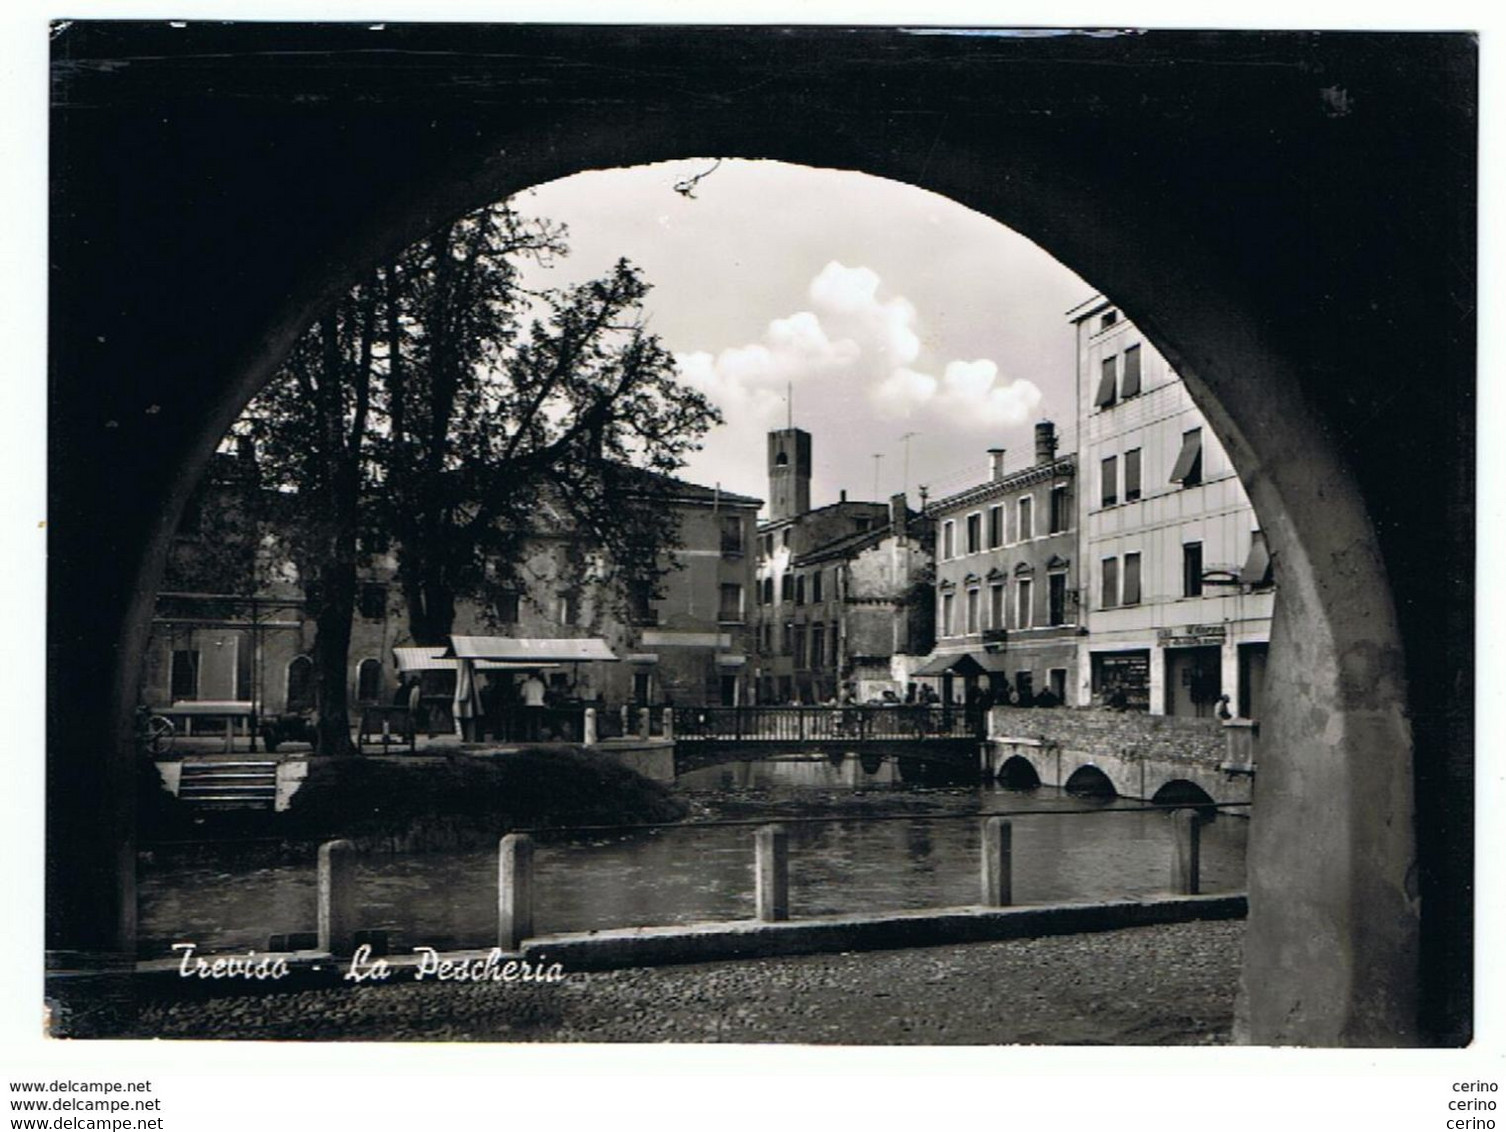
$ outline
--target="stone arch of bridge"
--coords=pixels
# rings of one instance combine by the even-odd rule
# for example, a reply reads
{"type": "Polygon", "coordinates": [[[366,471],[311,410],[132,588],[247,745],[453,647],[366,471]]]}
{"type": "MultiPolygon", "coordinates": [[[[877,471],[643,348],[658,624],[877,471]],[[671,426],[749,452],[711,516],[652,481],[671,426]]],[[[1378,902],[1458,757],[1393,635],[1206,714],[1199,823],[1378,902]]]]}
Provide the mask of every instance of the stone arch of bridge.
{"type": "MultiPolygon", "coordinates": [[[[68,797],[79,778],[116,791],[128,777],[129,715],[154,592],[177,516],[221,435],[321,309],[369,269],[443,220],[535,184],[582,170],[709,154],[863,171],[943,194],[1028,236],[1120,304],[1182,376],[1247,486],[1278,567],[1278,592],[1256,822],[1250,842],[1250,919],[1239,1030],[1257,1041],[1380,1044],[1412,1041],[1416,1033],[1418,918],[1413,828],[1412,755],[1402,643],[1385,556],[1348,457],[1367,450],[1337,428],[1334,395],[1315,381],[1314,338],[1282,289],[1302,269],[1271,248],[1286,221],[1262,205],[1252,222],[1270,229],[1248,246],[1274,258],[1269,279],[1232,256],[1233,221],[1205,195],[1235,100],[1159,139],[1114,105],[1142,105],[1152,87],[1102,91],[1084,103],[1082,83],[1118,82],[1093,60],[1094,44],[1051,45],[1060,76],[1025,95],[1000,84],[1000,75],[1041,62],[1028,44],[893,39],[884,48],[912,61],[905,75],[849,42],[821,40],[822,74],[794,65],[821,35],[764,40],[760,79],[707,99],[678,96],[617,69],[540,72],[526,89],[509,69],[462,106],[427,87],[412,110],[371,115],[350,90],[322,104],[318,121],[280,118],[276,132],[233,112],[202,137],[167,116],[142,142],[156,172],[143,180],[141,239],[171,244],[179,280],[152,280],[150,298],[190,328],[168,346],[149,346],[152,318],[110,340],[90,315],[131,273],[101,264],[77,231],[64,231],[65,268],[106,267],[62,297],[55,323],[55,384],[173,407],[154,422],[150,452],[130,464],[110,459],[139,423],[90,452],[86,421],[63,414],[53,437],[84,456],[53,489],[72,519],[102,524],[119,578],[53,619],[54,640],[70,640],[76,623],[117,628],[119,646],[105,659],[65,654],[80,663],[52,694],[62,700],[94,674],[109,691],[95,713],[117,739],[94,753],[65,736],[50,749],[49,853],[54,869],[49,943],[56,949],[123,949],[133,929],[129,806],[110,803],[100,832],[68,841],[94,811],[68,797]],[[233,255],[247,302],[195,299],[233,255]],[[376,156],[405,146],[409,178],[381,177],[376,156]],[[207,207],[189,186],[200,173],[228,189],[207,207]],[[1147,158],[1130,169],[1102,159],[1124,145],[1147,158]],[[1199,177],[1183,177],[1185,146],[1202,151],[1199,177]],[[159,199],[164,186],[194,208],[178,216],[159,199]],[[302,159],[300,186],[279,179],[288,159],[302,159]],[[108,481],[113,515],[86,496],[108,481]],[[924,80],[940,65],[954,68],[946,90],[924,80]],[[277,152],[268,174],[253,164],[277,152]],[[1333,868],[1305,868],[1318,855],[1333,868]]],[[[83,194],[115,181],[129,109],[69,123],[60,171],[83,194]]],[[[681,82],[736,71],[738,54],[661,41],[654,50],[681,82]]],[[[73,526],[55,536],[51,582],[73,587],[89,576],[73,526]]],[[[1342,351],[1324,350],[1324,380],[1347,382],[1342,351]]],[[[233,88],[236,63],[220,62],[218,82],[233,88]]],[[[1210,191],[1239,192],[1232,175],[1210,191]]],[[[295,76],[279,106],[300,95],[295,76]]],[[[373,81],[400,83],[400,69],[373,81]]]]}

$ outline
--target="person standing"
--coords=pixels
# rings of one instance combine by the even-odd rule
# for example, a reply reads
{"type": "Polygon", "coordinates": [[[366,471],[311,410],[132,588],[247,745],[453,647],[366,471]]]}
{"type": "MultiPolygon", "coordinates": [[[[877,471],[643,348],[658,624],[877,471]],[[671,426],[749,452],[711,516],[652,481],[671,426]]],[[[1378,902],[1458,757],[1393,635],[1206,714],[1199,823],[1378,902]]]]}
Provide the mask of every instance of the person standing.
{"type": "Polygon", "coordinates": [[[529,672],[522,685],[521,690],[524,704],[525,740],[532,742],[538,741],[541,730],[543,710],[545,705],[546,688],[544,683],[536,672],[529,672]]]}

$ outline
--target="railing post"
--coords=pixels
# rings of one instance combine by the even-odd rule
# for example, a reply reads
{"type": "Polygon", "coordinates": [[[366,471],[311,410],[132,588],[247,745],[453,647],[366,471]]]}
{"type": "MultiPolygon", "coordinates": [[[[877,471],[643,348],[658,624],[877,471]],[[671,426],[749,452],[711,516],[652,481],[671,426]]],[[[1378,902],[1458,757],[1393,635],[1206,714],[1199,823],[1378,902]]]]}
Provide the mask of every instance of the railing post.
{"type": "Polygon", "coordinates": [[[639,731],[640,737],[646,739],[650,737],[652,729],[651,718],[651,709],[646,706],[639,708],[639,731]]]}
{"type": "Polygon", "coordinates": [[[806,719],[804,707],[796,707],[795,710],[797,716],[798,738],[801,742],[806,739],[806,719]]]}
{"type": "Polygon", "coordinates": [[[624,703],[621,708],[621,733],[624,738],[628,738],[632,736],[633,732],[631,721],[631,705],[624,703]]]}
{"type": "Polygon", "coordinates": [[[584,712],[582,743],[586,746],[595,746],[598,742],[597,713],[595,707],[587,707],[584,712]]]}
{"type": "Polygon", "coordinates": [[[522,941],[533,934],[533,902],[532,879],[533,843],[528,834],[507,834],[499,842],[499,873],[498,886],[499,946],[506,951],[516,951],[520,946],[522,941]]]}
{"type": "Polygon", "coordinates": [[[1012,823],[1003,817],[989,817],[983,821],[981,860],[981,903],[987,907],[1005,907],[1012,904],[1012,823]]]}
{"type": "Polygon", "coordinates": [[[1171,815],[1174,845],[1171,869],[1171,890],[1174,895],[1198,895],[1200,886],[1200,816],[1196,810],[1188,808],[1174,811],[1171,815]]]}
{"type": "Polygon", "coordinates": [[[755,833],[755,890],[757,919],[766,922],[777,922],[788,920],[788,834],[783,826],[775,824],[761,827],[755,833]]]}
{"type": "Polygon", "coordinates": [[[317,880],[317,920],[318,950],[333,955],[348,955],[354,953],[355,903],[354,879],[355,847],[350,841],[342,839],[324,843],[318,851],[317,880]]]}
{"type": "Polygon", "coordinates": [[[667,740],[673,740],[674,736],[674,710],[672,706],[667,705],[662,708],[662,727],[663,737],[667,740]]]}

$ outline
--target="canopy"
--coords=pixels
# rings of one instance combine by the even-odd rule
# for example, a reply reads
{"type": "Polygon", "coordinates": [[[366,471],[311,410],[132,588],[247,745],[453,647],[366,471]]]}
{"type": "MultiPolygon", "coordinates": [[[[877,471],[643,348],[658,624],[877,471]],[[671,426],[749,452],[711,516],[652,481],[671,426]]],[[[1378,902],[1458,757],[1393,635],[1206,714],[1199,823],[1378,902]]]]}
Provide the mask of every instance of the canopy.
{"type": "Polygon", "coordinates": [[[965,676],[981,674],[985,670],[971,654],[964,653],[944,654],[931,657],[910,674],[916,677],[934,677],[949,672],[965,676]]]}
{"type": "Polygon", "coordinates": [[[444,657],[465,660],[502,662],[521,667],[538,667],[545,664],[584,662],[614,662],[619,659],[602,638],[567,638],[561,639],[452,636],[450,648],[443,653],[444,657]]]}
{"type": "MultiPolygon", "coordinates": [[[[456,667],[456,659],[444,655],[449,650],[442,646],[407,646],[395,647],[393,651],[399,673],[430,671],[453,671],[456,667]]],[[[520,670],[559,667],[555,664],[537,663],[519,663],[485,660],[474,661],[476,671],[520,670]]]]}

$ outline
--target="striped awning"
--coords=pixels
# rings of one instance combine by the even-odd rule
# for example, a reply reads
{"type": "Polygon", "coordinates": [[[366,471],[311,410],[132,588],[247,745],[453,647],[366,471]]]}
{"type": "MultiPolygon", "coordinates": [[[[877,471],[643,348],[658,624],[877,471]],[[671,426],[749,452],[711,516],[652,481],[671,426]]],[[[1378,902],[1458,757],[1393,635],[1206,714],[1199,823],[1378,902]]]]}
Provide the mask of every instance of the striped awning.
{"type": "Polygon", "coordinates": [[[450,648],[443,654],[447,657],[477,661],[494,661],[526,666],[554,663],[599,662],[614,662],[619,659],[602,638],[565,638],[561,639],[452,636],[450,648]]]}

